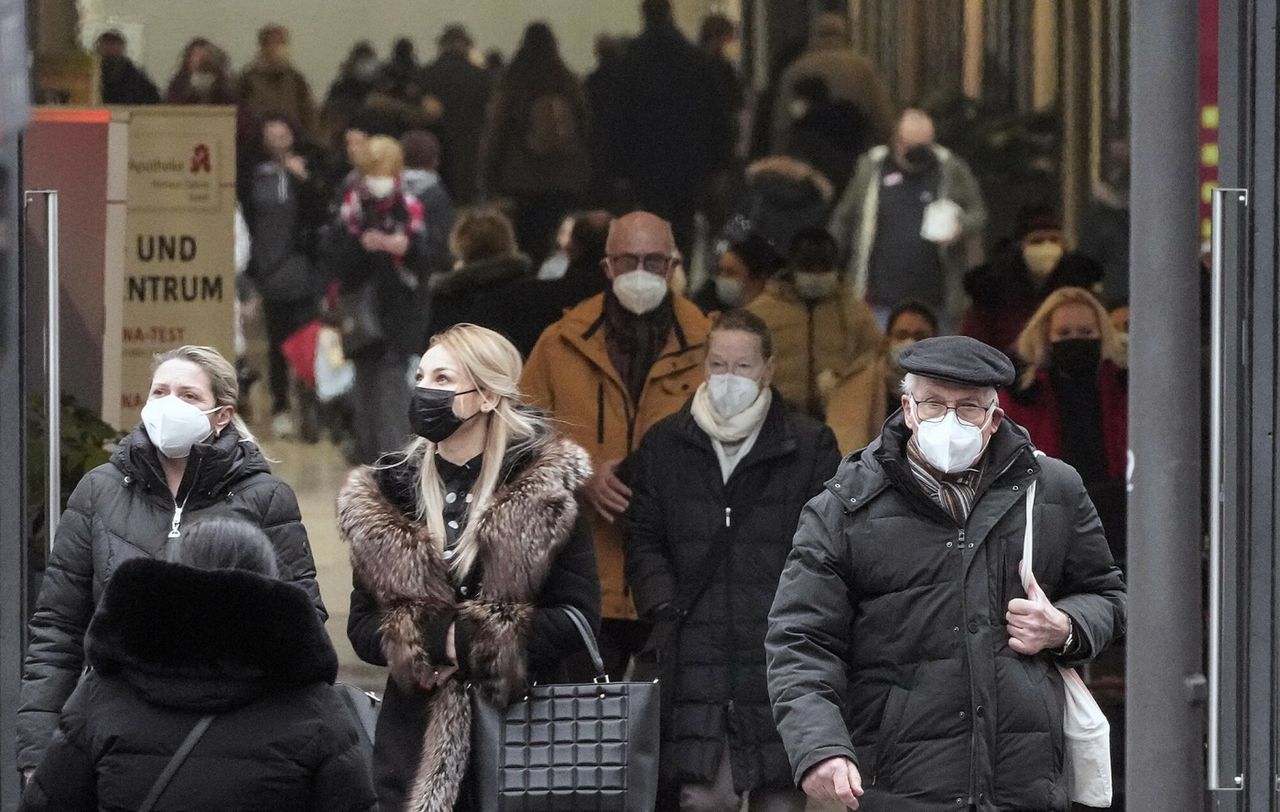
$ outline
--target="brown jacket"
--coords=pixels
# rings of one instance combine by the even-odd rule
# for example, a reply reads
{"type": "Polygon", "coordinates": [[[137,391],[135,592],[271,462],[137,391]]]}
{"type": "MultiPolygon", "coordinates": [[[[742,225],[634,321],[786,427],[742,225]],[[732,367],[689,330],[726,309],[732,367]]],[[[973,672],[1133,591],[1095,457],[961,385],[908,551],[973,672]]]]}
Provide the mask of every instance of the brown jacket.
{"type": "MultiPolygon", "coordinates": [[[[603,293],[574,306],[544,332],[529,356],[521,381],[521,389],[528,401],[553,416],[566,436],[587,450],[597,471],[608,461],[628,457],[653,424],[679,410],[702,382],[706,342],[711,323],[691,301],[675,296],[676,326],[657,362],[651,369],[638,404],[633,402],[609,357],[604,336],[603,293]]],[[[593,532],[602,591],[602,617],[634,619],[637,615],[625,582],[621,531],[617,525],[608,523],[593,511],[593,532]]]]}
{"type": "Polygon", "coordinates": [[[842,455],[861,448],[879,434],[884,415],[883,373],[878,365],[883,339],[869,309],[843,282],[837,293],[810,306],[796,294],[788,275],[773,278],[764,292],[746,307],[765,321],[773,336],[775,364],[773,384],[792,406],[822,419],[835,431],[842,455]]]}

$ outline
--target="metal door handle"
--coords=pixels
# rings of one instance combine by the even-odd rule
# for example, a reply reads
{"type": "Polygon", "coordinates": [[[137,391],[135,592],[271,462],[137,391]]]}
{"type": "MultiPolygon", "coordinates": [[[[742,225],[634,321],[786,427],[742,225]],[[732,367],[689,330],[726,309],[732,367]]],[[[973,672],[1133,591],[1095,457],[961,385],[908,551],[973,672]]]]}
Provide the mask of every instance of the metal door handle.
{"type": "Polygon", "coordinates": [[[61,461],[59,352],[60,348],[59,291],[59,194],[57,190],[32,190],[25,192],[24,203],[29,204],[35,197],[42,196],[46,198],[47,313],[45,344],[47,383],[46,399],[47,419],[47,476],[46,527],[49,549],[52,550],[55,529],[61,514],[61,484],[60,469],[61,461]]]}
{"type": "Polygon", "coordinates": [[[1223,257],[1224,239],[1223,216],[1224,202],[1231,196],[1239,203],[1248,206],[1248,190],[1241,188],[1214,188],[1212,195],[1212,245],[1211,348],[1209,482],[1209,610],[1207,779],[1209,791],[1243,791],[1244,775],[1236,772],[1230,786],[1220,786],[1219,744],[1221,729],[1220,706],[1221,692],[1222,604],[1224,467],[1223,463],[1225,362],[1224,355],[1224,268],[1223,257]]]}

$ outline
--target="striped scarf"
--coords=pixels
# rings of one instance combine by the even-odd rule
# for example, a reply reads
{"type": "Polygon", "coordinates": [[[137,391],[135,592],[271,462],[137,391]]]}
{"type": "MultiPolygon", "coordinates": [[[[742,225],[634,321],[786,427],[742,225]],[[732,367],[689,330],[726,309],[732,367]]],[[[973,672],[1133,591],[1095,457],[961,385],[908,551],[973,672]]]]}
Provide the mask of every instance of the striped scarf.
{"type": "Polygon", "coordinates": [[[980,457],[974,466],[955,474],[942,474],[939,478],[928,464],[914,437],[907,442],[907,459],[914,479],[924,492],[963,528],[976,500],[977,488],[982,476],[985,456],[980,457]]]}

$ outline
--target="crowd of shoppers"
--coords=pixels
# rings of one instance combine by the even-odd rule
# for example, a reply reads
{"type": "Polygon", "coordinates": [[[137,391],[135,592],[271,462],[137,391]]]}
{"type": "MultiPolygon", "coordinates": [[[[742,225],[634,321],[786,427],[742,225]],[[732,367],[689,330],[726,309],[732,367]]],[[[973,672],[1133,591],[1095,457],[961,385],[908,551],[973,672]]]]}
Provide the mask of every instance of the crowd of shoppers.
{"type": "MultiPolygon", "coordinates": [[[[1127,290],[1127,145],[1110,147],[1078,251],[1071,250],[1055,207],[1025,208],[1012,235],[984,259],[985,202],[974,172],[942,143],[926,110],[895,105],[871,61],[852,48],[846,19],[826,12],[757,98],[739,75],[734,23],[709,15],[695,46],[675,26],[670,0],[643,0],[641,34],[597,40],[598,69],[582,80],[565,63],[550,25],[530,23],[510,60],[483,60],[464,26],[445,27],[434,62],[420,64],[412,39],[399,38],[384,61],[368,41],[353,45],[320,104],[291,60],[284,26],[263,27],[254,60],[235,75],[222,48],[192,38],[162,98],[171,104],[237,104],[247,295],[259,300],[268,342],[272,436],[298,434],[292,417],[306,397],[287,346],[318,319],[332,331],[324,355],[347,369],[351,475],[337,496],[339,533],[350,546],[354,577],[347,634],[359,658],[389,671],[370,760],[328,684],[335,676],[312,559],[291,490],[274,476],[239,414],[241,373],[211,349],[185,346],[159,359],[143,421],[76,490],[62,519],[32,625],[18,723],[27,808],[136,807],[170,753],[201,714],[217,719],[171,794],[251,807],[254,788],[273,783],[284,807],[476,810],[468,743],[468,687],[502,703],[532,680],[559,680],[581,641],[562,606],[577,607],[597,633],[611,678],[658,663],[663,691],[660,810],[803,810],[806,796],[872,809],[1066,810],[1056,663],[1088,662],[1124,633],[1123,502],[1127,412],[1125,341],[1098,295],[1127,290]],[[1018,576],[1026,487],[1040,485],[1033,586],[1018,576]],[[714,247],[711,277],[686,291],[699,214],[714,247]],[[147,612],[171,618],[150,642],[139,639],[147,612]]],[[[116,32],[99,37],[104,101],[141,105],[162,97],[116,32]]]]}

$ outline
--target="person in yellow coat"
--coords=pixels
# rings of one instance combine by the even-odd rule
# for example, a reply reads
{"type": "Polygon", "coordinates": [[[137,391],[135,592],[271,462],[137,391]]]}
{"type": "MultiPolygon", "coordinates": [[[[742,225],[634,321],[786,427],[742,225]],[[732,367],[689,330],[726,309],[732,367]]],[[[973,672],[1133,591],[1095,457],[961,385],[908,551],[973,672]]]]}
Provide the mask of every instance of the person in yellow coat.
{"type": "Polygon", "coordinates": [[[695,304],[671,291],[670,283],[676,268],[676,250],[670,224],[650,212],[633,212],[612,222],[603,265],[611,285],[605,292],[579,303],[544,331],[528,357],[520,384],[527,401],[549,413],[566,436],[590,452],[594,473],[582,489],[591,508],[602,595],[601,647],[610,676],[621,676],[631,655],[641,650],[648,630],[638,619],[625,582],[620,520],[631,498],[624,462],[653,424],[679,410],[703,381],[702,368],[710,323],[695,304]]]}
{"type": "Polygon", "coordinates": [[[800,230],[792,241],[788,265],[747,308],[767,323],[776,345],[774,385],[792,406],[824,421],[834,430],[841,452],[846,454],[863,447],[878,434],[885,415],[884,379],[878,364],[883,338],[867,305],[846,285],[838,268],[836,242],[826,230],[817,227],[800,230]]]}

